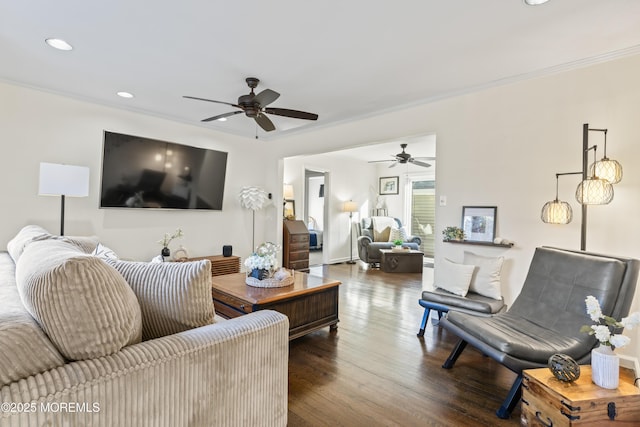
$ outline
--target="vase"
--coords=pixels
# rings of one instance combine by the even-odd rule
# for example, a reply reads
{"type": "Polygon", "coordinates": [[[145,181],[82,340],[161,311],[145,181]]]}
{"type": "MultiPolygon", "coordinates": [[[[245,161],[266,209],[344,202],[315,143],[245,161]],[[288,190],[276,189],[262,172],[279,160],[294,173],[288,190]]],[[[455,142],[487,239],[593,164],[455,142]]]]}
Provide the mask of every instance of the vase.
{"type": "Polygon", "coordinates": [[[170,249],[167,247],[163,247],[161,251],[161,255],[163,258],[171,256],[170,255],[170,249]]]}
{"type": "Polygon", "coordinates": [[[619,356],[614,352],[610,346],[600,345],[592,350],[591,355],[592,381],[597,385],[603,388],[610,389],[617,389],[619,382],[619,356]]]}

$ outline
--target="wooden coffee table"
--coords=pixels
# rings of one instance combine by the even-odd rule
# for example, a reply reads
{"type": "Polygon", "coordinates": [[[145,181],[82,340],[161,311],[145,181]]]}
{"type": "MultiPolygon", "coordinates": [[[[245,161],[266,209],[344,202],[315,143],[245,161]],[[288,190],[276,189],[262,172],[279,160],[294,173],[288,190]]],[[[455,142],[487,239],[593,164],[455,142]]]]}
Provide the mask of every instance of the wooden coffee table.
{"type": "Polygon", "coordinates": [[[339,286],[341,282],[307,274],[302,272],[294,271],[295,281],[293,285],[279,288],[259,288],[246,285],[245,280],[246,274],[242,273],[214,276],[212,280],[212,295],[216,313],[227,318],[233,318],[259,310],[269,309],[277,311],[288,316],[290,325],[289,334],[290,340],[304,335],[327,326],[332,330],[337,329],[338,317],[338,302],[339,286]]]}

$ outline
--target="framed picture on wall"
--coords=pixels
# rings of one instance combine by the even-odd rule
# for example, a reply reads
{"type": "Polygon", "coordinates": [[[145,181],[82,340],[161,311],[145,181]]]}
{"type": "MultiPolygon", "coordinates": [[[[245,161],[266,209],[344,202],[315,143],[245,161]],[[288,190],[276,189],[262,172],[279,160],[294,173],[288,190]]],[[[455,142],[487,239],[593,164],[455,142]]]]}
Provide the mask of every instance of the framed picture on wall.
{"type": "Polygon", "coordinates": [[[284,205],[284,217],[287,219],[295,219],[295,201],[292,199],[286,199],[284,205]]]}
{"type": "Polygon", "coordinates": [[[463,206],[462,219],[462,228],[465,234],[465,240],[469,241],[486,242],[493,242],[496,230],[496,223],[497,207],[493,206],[463,206]]]}
{"type": "Polygon", "coordinates": [[[399,195],[399,176],[394,176],[392,177],[380,177],[379,182],[379,195],[399,195]]]}

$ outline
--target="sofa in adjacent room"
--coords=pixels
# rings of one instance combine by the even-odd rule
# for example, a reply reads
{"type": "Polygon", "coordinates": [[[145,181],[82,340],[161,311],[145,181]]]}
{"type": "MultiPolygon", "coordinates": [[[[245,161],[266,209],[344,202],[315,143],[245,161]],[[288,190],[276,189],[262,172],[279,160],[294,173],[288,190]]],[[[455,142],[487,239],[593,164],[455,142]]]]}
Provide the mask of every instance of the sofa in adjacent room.
{"type": "Polygon", "coordinates": [[[404,242],[402,246],[415,250],[419,250],[422,242],[420,237],[408,235],[399,218],[374,216],[369,218],[363,218],[357,225],[357,245],[359,258],[363,261],[372,265],[380,264],[382,255],[380,249],[391,249],[394,245],[394,240],[401,240],[404,242]]]}
{"type": "Polygon", "coordinates": [[[287,422],[288,382],[288,318],[280,313],[264,310],[227,321],[215,316],[211,296],[210,260],[184,263],[150,263],[119,260],[94,238],[53,236],[38,226],[27,226],[21,230],[0,255],[0,395],[3,409],[0,413],[0,426],[32,426],[53,425],[78,426],[155,425],[186,426],[285,426],[287,422]]]}

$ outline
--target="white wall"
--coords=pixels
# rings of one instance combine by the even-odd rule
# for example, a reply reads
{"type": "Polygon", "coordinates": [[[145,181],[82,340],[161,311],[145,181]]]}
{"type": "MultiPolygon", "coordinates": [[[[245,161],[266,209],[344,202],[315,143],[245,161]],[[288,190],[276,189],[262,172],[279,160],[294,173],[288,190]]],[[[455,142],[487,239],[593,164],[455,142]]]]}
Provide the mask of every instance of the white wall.
{"type": "Polygon", "coordinates": [[[306,212],[305,221],[308,216],[312,217],[316,220],[318,230],[324,230],[324,197],[319,196],[321,185],[325,184],[323,175],[317,177],[309,177],[308,181],[308,212],[306,212]]]}
{"type": "MultiPolygon", "coordinates": [[[[159,253],[160,247],[156,242],[167,232],[171,233],[178,227],[183,227],[185,237],[172,246],[184,245],[192,256],[219,254],[223,244],[233,244],[234,254],[245,257],[250,253],[252,234],[252,213],[240,207],[237,196],[241,186],[260,186],[281,199],[282,185],[278,179],[277,160],[264,142],[225,135],[205,129],[121,110],[109,108],[17,86],[0,83],[0,142],[3,152],[0,176],[4,184],[0,207],[3,225],[0,229],[0,240],[3,246],[26,224],[39,224],[55,234],[59,233],[60,211],[60,198],[38,196],[39,162],[48,162],[81,165],[90,167],[90,196],[86,198],[67,198],[65,229],[66,235],[95,234],[122,257],[142,260],[151,258],[159,253]],[[223,211],[177,211],[98,209],[103,133],[104,129],[229,152],[223,211]]],[[[272,205],[256,213],[256,241],[276,240],[280,235],[276,226],[277,209],[272,205]]]]}
{"type": "MultiPolygon", "coordinates": [[[[437,195],[447,195],[448,206],[437,207],[437,237],[446,225],[459,225],[462,205],[494,205],[498,207],[498,235],[516,242],[513,249],[485,248],[447,244],[436,238],[436,281],[439,261],[444,257],[460,261],[464,250],[495,256],[504,255],[507,259],[504,274],[504,291],[508,304],[516,297],[526,274],[535,247],[545,245],[579,249],[580,216],[567,226],[555,226],[541,223],[540,211],[544,203],[555,197],[555,173],[581,170],[582,125],[587,122],[593,127],[608,128],[608,156],[622,161],[625,177],[615,188],[615,198],[610,205],[589,208],[587,250],[640,258],[640,226],[636,220],[640,206],[640,128],[637,124],[637,114],[640,101],[640,56],[633,56],[564,73],[507,85],[321,130],[301,136],[292,136],[276,143],[285,155],[293,147],[313,153],[320,145],[333,150],[347,147],[342,141],[350,141],[355,146],[405,135],[436,133],[438,146],[437,195]]],[[[578,215],[579,207],[573,195],[578,182],[577,177],[565,177],[560,183],[560,199],[570,202],[578,215]]],[[[640,356],[640,336],[637,331],[628,331],[633,345],[620,351],[640,356]]],[[[602,144],[600,134],[591,134],[592,143],[602,144]]],[[[640,310],[638,291],[631,310],[640,310]]]]}
{"type": "MultiPolygon", "coordinates": [[[[369,206],[369,196],[374,190],[372,183],[376,178],[371,166],[330,154],[315,155],[310,158],[300,157],[286,158],[284,164],[284,182],[294,185],[294,191],[297,219],[303,218],[302,208],[304,199],[304,169],[328,172],[329,176],[325,183],[325,192],[324,203],[327,204],[328,216],[324,221],[323,240],[323,258],[325,263],[334,263],[346,261],[351,257],[349,247],[350,241],[349,214],[342,212],[342,206],[345,201],[353,200],[361,210],[353,215],[353,223],[357,222],[363,215],[368,216],[369,206]]],[[[353,240],[353,258],[358,260],[356,241],[356,235],[354,229],[353,240]]]]}
{"type": "MultiPolygon", "coordinates": [[[[517,243],[513,249],[478,248],[447,244],[436,239],[436,271],[442,257],[460,260],[464,249],[494,255],[503,254],[508,260],[504,273],[504,290],[508,304],[518,294],[535,247],[542,245],[579,248],[579,219],[566,226],[544,225],[540,220],[541,205],[554,197],[555,173],[580,169],[582,123],[608,129],[608,155],[621,161],[625,169],[623,181],[615,186],[615,200],[609,205],[589,208],[588,250],[640,258],[640,227],[635,219],[640,209],[640,127],[636,126],[640,93],[640,56],[634,56],[559,74],[507,85],[357,121],[266,142],[227,136],[201,128],[91,104],[6,84],[0,84],[0,145],[5,149],[0,174],[5,184],[0,210],[3,222],[0,239],[6,243],[23,224],[38,223],[56,232],[59,219],[59,199],[37,196],[38,163],[44,161],[83,165],[91,167],[91,197],[84,199],[70,199],[67,205],[67,234],[96,234],[121,255],[141,259],[157,254],[156,240],[179,225],[185,229],[184,245],[195,255],[220,252],[222,244],[234,244],[234,252],[246,256],[251,246],[251,213],[241,210],[235,198],[242,185],[259,185],[274,193],[274,200],[281,200],[284,163],[275,159],[319,153],[405,136],[434,133],[438,142],[437,195],[447,195],[448,206],[437,207],[437,236],[443,227],[459,223],[462,205],[494,205],[498,207],[498,234],[517,243]],[[229,152],[226,193],[222,212],[181,212],[98,210],[98,188],[103,129],[211,148],[229,152]]],[[[351,163],[334,164],[328,186],[331,222],[330,236],[335,259],[348,257],[346,214],[339,213],[339,202],[371,200],[373,178],[352,170],[351,163]]],[[[275,205],[256,213],[257,240],[281,241],[281,213],[275,205]]],[[[572,195],[578,180],[568,176],[562,180],[560,197],[579,209],[572,195]]],[[[633,345],[623,351],[640,357],[640,333],[631,330],[633,345]]],[[[302,190],[296,187],[296,206],[302,206],[302,190]]],[[[637,295],[631,309],[640,310],[637,295]]],[[[309,169],[324,170],[320,165],[310,165],[309,169]]],[[[297,174],[302,174],[305,166],[299,165],[297,174]]],[[[599,143],[597,134],[592,136],[593,142],[599,143]]]]}

